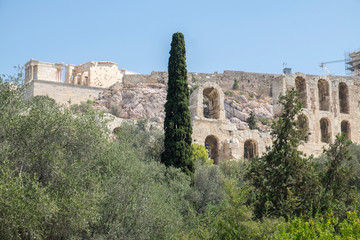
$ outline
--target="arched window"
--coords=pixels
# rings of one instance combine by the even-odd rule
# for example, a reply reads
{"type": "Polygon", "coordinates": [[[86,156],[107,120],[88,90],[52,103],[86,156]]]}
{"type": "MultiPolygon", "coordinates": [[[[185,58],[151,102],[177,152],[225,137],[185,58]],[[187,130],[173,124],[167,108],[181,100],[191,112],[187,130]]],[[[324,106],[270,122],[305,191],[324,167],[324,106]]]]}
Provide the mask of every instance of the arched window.
{"type": "Polygon", "coordinates": [[[345,134],[346,138],[350,140],[351,140],[351,134],[350,123],[348,121],[344,120],[341,123],[341,134],[345,134]]]}
{"type": "Polygon", "coordinates": [[[303,114],[302,114],[298,116],[297,121],[298,119],[298,124],[300,129],[304,129],[303,135],[304,133],[304,138],[301,139],[306,140],[308,139],[309,131],[309,122],[307,117],[303,114]]]}
{"type": "Polygon", "coordinates": [[[244,158],[247,159],[251,159],[256,157],[257,155],[258,157],[258,146],[256,141],[251,139],[247,140],[246,140],[244,144],[244,158]]]}
{"type": "Polygon", "coordinates": [[[338,87],[339,93],[340,112],[340,113],[344,113],[349,114],[349,99],[348,88],[346,84],[347,83],[341,82],[338,87]]]}
{"type": "Polygon", "coordinates": [[[321,79],[318,81],[318,85],[319,103],[319,110],[328,111],[330,110],[330,96],[329,85],[327,81],[323,79],[321,79]]]}
{"type": "Polygon", "coordinates": [[[305,79],[301,77],[297,77],[295,80],[295,84],[296,90],[297,90],[299,94],[299,98],[300,102],[302,102],[304,108],[307,108],[307,96],[306,83],[305,79]]]}
{"type": "Polygon", "coordinates": [[[219,162],[219,147],[218,140],[215,136],[211,135],[210,135],[206,137],[205,142],[205,146],[208,151],[209,155],[209,158],[214,160],[214,164],[218,164],[219,162]]]}
{"type": "Polygon", "coordinates": [[[205,118],[218,119],[220,118],[220,96],[218,92],[214,87],[209,87],[211,88],[205,88],[203,92],[203,113],[205,118]]]}
{"type": "Polygon", "coordinates": [[[321,138],[321,142],[330,143],[331,141],[331,130],[330,121],[326,118],[322,118],[320,121],[321,138]]]}

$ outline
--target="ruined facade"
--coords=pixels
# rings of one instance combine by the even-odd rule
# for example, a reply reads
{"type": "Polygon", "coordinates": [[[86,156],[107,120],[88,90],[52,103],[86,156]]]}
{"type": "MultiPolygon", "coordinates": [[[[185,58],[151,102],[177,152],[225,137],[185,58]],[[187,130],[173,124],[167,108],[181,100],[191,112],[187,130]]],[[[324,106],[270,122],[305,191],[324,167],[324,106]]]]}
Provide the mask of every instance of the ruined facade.
{"type": "MultiPolygon", "coordinates": [[[[210,157],[218,164],[220,160],[237,159],[249,159],[260,155],[265,152],[267,146],[271,146],[272,141],[269,130],[251,130],[247,128],[240,128],[229,120],[235,116],[230,114],[231,110],[224,93],[232,88],[235,78],[239,84],[239,89],[251,94],[255,93],[259,96],[273,97],[272,113],[276,116],[281,110],[281,106],[277,105],[278,97],[292,87],[298,90],[300,100],[303,104],[303,115],[297,117],[301,127],[307,128],[310,134],[308,143],[300,147],[307,154],[319,155],[328,143],[332,143],[337,133],[345,133],[348,139],[360,143],[360,134],[357,130],[360,124],[360,76],[326,76],[308,75],[300,73],[290,74],[272,74],[250,73],[238,71],[224,71],[224,73],[188,73],[188,80],[193,89],[190,98],[190,107],[193,129],[193,142],[204,145],[208,148],[210,157]]],[[[60,103],[78,103],[99,98],[99,94],[104,94],[110,86],[115,84],[117,91],[144,84],[165,86],[167,82],[167,72],[153,72],[148,75],[138,74],[124,70],[119,70],[116,64],[109,62],[89,62],[78,66],[70,65],[45,63],[34,60],[30,60],[25,66],[26,78],[28,84],[27,97],[39,95],[47,95],[60,103]],[[64,78],[62,73],[65,67],[64,78]]],[[[132,93],[124,92],[125,97],[130,98],[132,93]]]]}
{"type": "Polygon", "coordinates": [[[303,103],[303,113],[304,119],[302,124],[308,126],[310,134],[308,143],[302,146],[300,149],[309,154],[319,155],[326,144],[334,141],[336,135],[340,133],[345,133],[347,138],[359,144],[360,140],[360,132],[355,130],[360,128],[360,78],[355,76],[325,76],[307,75],[300,73],[280,76],[273,81],[274,114],[278,113],[282,109],[277,105],[277,101],[280,94],[285,94],[286,90],[294,87],[300,93],[300,99],[303,103]]]}

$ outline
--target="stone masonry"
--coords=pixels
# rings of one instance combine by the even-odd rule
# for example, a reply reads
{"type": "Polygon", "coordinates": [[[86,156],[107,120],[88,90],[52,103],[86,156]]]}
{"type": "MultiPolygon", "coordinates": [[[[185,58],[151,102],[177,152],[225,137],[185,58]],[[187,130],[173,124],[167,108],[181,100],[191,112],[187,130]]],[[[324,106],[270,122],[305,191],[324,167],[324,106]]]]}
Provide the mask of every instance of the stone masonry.
{"type": "MultiPolygon", "coordinates": [[[[188,73],[188,80],[192,91],[190,99],[190,107],[193,129],[193,142],[204,145],[208,148],[210,157],[217,163],[222,160],[252,158],[265,152],[267,146],[271,146],[272,139],[268,128],[261,128],[257,130],[251,130],[244,124],[250,111],[254,111],[257,116],[270,120],[274,119],[282,109],[277,103],[280,94],[285,94],[287,89],[294,88],[300,93],[300,99],[303,104],[303,118],[299,118],[300,126],[307,127],[310,134],[308,143],[300,147],[307,154],[318,156],[326,145],[334,141],[336,134],[343,133],[354,142],[360,143],[360,134],[357,130],[360,126],[360,76],[326,76],[308,75],[300,73],[290,74],[272,74],[250,73],[238,71],[224,71],[224,73],[188,73]],[[254,98],[246,98],[246,95],[228,96],[232,90],[235,79],[239,82],[238,93],[258,96],[258,101],[254,98]],[[270,105],[265,99],[273,99],[270,105]]],[[[119,70],[116,64],[111,62],[89,62],[79,66],[47,63],[31,60],[25,65],[25,74],[28,87],[26,94],[27,98],[38,95],[47,95],[60,103],[78,103],[89,100],[94,100],[98,106],[107,109],[119,104],[121,108],[120,118],[125,119],[144,118],[157,118],[157,123],[162,123],[164,114],[164,107],[166,92],[167,72],[153,72],[148,75],[134,73],[123,69],[119,70]],[[65,79],[61,77],[65,65],[65,79]]],[[[123,121],[115,120],[111,128],[119,127],[115,123],[123,121]]]]}

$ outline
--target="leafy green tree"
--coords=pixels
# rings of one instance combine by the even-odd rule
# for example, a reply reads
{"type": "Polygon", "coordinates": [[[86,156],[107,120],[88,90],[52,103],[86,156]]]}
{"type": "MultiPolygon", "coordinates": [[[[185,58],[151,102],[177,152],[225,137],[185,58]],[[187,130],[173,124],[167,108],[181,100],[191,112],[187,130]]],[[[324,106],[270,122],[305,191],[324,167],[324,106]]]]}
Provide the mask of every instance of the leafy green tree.
{"type": "Polygon", "coordinates": [[[164,125],[165,134],[164,147],[164,151],[161,157],[161,162],[168,166],[173,166],[181,169],[193,179],[194,163],[191,158],[192,129],[190,112],[189,107],[189,91],[187,79],[186,58],[184,35],[178,32],[173,34],[172,39],[168,68],[169,78],[168,82],[167,99],[165,106],[165,111],[166,113],[164,125]]]}
{"type": "Polygon", "coordinates": [[[255,115],[253,111],[252,112],[251,110],[250,115],[246,120],[246,123],[247,121],[249,127],[251,130],[256,129],[258,129],[256,121],[256,119],[255,115]]]}
{"type": "Polygon", "coordinates": [[[20,82],[17,77],[2,77],[0,84],[1,111],[0,118],[0,168],[4,171],[0,172],[0,186],[2,199],[0,205],[0,225],[8,230],[1,230],[1,239],[67,239],[77,237],[86,237],[89,226],[97,220],[98,212],[97,213],[100,187],[99,174],[95,171],[103,146],[107,144],[107,140],[100,115],[94,112],[89,112],[78,114],[67,108],[56,104],[53,99],[46,97],[36,97],[27,101],[23,99],[24,87],[20,82]]]}
{"type": "Polygon", "coordinates": [[[302,103],[298,100],[296,91],[293,89],[288,91],[286,95],[280,97],[279,102],[283,108],[282,112],[277,120],[273,123],[271,134],[274,140],[271,149],[264,155],[260,158],[253,159],[247,176],[254,188],[255,197],[254,208],[254,212],[257,219],[267,215],[277,217],[284,216],[287,220],[290,216],[304,214],[312,210],[314,200],[318,193],[317,175],[309,158],[305,157],[303,153],[296,148],[305,140],[304,129],[300,128],[296,117],[301,113],[302,103]]]}
{"type": "Polygon", "coordinates": [[[353,202],[356,196],[355,193],[355,186],[352,184],[356,176],[353,168],[349,167],[353,157],[350,152],[350,147],[351,141],[347,139],[345,134],[337,135],[334,143],[329,146],[329,148],[324,151],[325,159],[324,168],[321,175],[321,182],[323,187],[321,203],[322,212],[327,212],[329,209],[335,212],[338,216],[345,215],[345,213],[353,202]]]}

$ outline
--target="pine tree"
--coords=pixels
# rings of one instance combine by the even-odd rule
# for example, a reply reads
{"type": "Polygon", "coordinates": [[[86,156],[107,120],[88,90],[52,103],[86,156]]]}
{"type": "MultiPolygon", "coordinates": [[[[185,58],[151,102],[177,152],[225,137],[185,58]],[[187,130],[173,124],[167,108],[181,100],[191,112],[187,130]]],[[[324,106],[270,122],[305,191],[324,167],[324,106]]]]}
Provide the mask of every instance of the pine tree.
{"type": "Polygon", "coordinates": [[[161,157],[161,162],[168,166],[173,166],[181,169],[193,179],[194,165],[191,156],[192,131],[190,110],[189,109],[189,91],[187,79],[186,58],[184,35],[178,32],[173,34],[172,39],[169,62],[168,65],[168,80],[167,101],[165,105],[165,113],[166,113],[164,125],[165,134],[164,147],[164,151],[161,157]]]}
{"type": "Polygon", "coordinates": [[[257,218],[261,218],[264,216],[283,217],[287,219],[292,216],[296,215],[305,214],[312,210],[313,204],[318,193],[317,176],[310,158],[307,158],[301,151],[297,150],[298,146],[306,140],[305,129],[299,127],[297,116],[301,113],[302,103],[298,100],[296,91],[292,88],[285,96],[281,96],[279,102],[283,107],[282,113],[277,120],[273,123],[271,134],[274,140],[271,149],[259,159],[252,160],[247,176],[254,188],[255,197],[254,208],[254,213],[257,218]]]}

